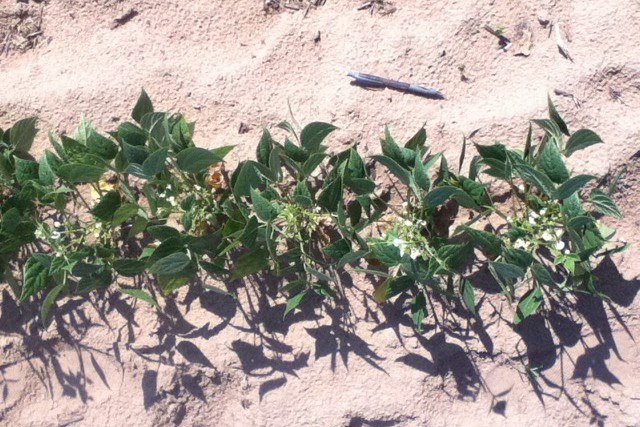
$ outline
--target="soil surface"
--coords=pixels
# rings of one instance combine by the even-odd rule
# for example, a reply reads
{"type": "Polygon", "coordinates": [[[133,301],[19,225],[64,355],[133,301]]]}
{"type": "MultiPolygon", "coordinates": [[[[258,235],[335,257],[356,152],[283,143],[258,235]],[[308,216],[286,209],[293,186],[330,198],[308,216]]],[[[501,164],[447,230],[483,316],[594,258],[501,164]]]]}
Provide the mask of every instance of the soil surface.
{"type": "Polygon", "coordinates": [[[162,302],[163,312],[111,293],[63,301],[47,331],[29,320],[38,314],[36,305],[17,306],[4,284],[0,291],[0,423],[13,426],[214,425],[414,426],[433,425],[596,425],[640,426],[639,280],[640,268],[640,146],[640,4],[635,0],[496,1],[492,0],[405,0],[361,11],[362,0],[328,0],[318,8],[264,8],[261,0],[134,0],[51,0],[43,2],[3,0],[0,4],[0,127],[29,115],[38,115],[40,131],[34,155],[47,147],[46,131],[69,132],[84,114],[103,132],[128,116],[142,86],[150,94],[158,110],[180,111],[197,123],[196,142],[205,147],[238,144],[230,156],[232,163],[253,155],[262,128],[289,118],[289,107],[300,124],[319,119],[339,126],[328,142],[335,150],[354,143],[366,154],[375,153],[385,124],[403,141],[425,122],[432,151],[442,151],[456,163],[463,136],[479,129],[473,141],[489,144],[496,139],[514,147],[524,142],[528,120],[546,115],[547,94],[551,94],[572,131],[584,126],[596,130],[606,142],[571,156],[570,167],[583,173],[602,175],[622,171],[616,198],[626,219],[608,222],[633,246],[625,253],[603,261],[597,269],[607,302],[580,295],[551,305],[547,318],[533,316],[514,329],[511,324],[514,309],[492,285],[479,290],[479,319],[434,306],[424,334],[414,333],[403,301],[378,307],[371,297],[375,282],[356,275],[342,284],[346,297],[333,304],[312,300],[283,321],[285,301],[269,281],[226,284],[238,292],[239,301],[191,287],[162,302]],[[349,84],[348,70],[434,86],[445,94],[446,100],[431,100],[387,90],[366,90],[349,84]],[[502,30],[514,43],[504,52],[497,38],[483,27],[502,30]],[[570,58],[559,52],[554,25],[558,26],[570,58]]]}

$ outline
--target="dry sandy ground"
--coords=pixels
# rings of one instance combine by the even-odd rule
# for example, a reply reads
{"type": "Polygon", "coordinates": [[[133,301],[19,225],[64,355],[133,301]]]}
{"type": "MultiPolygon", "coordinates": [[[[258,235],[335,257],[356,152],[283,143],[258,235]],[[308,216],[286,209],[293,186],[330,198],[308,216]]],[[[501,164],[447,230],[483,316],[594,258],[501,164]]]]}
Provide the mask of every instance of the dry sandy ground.
{"type": "MultiPolygon", "coordinates": [[[[283,301],[268,282],[238,286],[240,304],[219,295],[183,290],[174,298],[162,302],[164,314],[116,296],[69,300],[59,308],[53,325],[46,332],[27,322],[37,310],[28,304],[19,309],[3,288],[0,309],[0,422],[4,425],[221,425],[414,426],[431,425],[640,425],[640,365],[638,299],[640,202],[638,149],[640,104],[640,6],[637,0],[397,0],[393,14],[356,11],[362,0],[329,0],[317,10],[264,13],[260,0],[133,0],[51,0],[25,6],[37,11],[43,5],[42,30],[36,48],[21,52],[13,49],[0,58],[0,126],[37,113],[42,130],[70,131],[84,113],[103,131],[126,117],[143,85],[160,109],[179,110],[198,122],[198,143],[207,147],[238,143],[233,160],[252,155],[262,127],[288,117],[288,101],[298,121],[327,120],[340,127],[330,141],[334,148],[353,143],[373,154],[385,123],[403,140],[426,122],[432,147],[457,160],[462,135],[480,127],[476,141],[489,143],[496,138],[513,146],[523,141],[528,120],[545,114],[546,94],[559,89],[576,97],[554,96],[572,129],[584,126],[596,129],[607,143],[572,156],[571,165],[584,173],[600,174],[625,169],[617,198],[627,218],[613,223],[634,246],[627,253],[602,263],[599,272],[610,303],[582,296],[553,306],[547,321],[536,315],[515,331],[509,326],[513,308],[490,286],[479,301],[482,321],[438,313],[439,324],[417,337],[400,303],[379,308],[369,297],[374,284],[358,277],[345,286],[346,302],[328,306],[307,304],[302,311],[282,322],[283,301]],[[349,85],[347,69],[430,84],[445,92],[446,101],[434,101],[388,91],[368,91],[349,85]],[[527,58],[498,50],[497,39],[481,28],[502,26],[510,37],[523,22],[532,28],[533,46],[527,58]],[[553,36],[536,19],[542,9],[552,22],[561,21],[573,62],[560,55],[553,36]],[[113,20],[133,7],[139,15],[113,29],[113,20]],[[532,384],[525,373],[525,366],[540,367],[537,385],[532,384]],[[249,125],[249,133],[238,133],[241,121],[249,125]],[[460,81],[460,64],[469,81],[460,81]]],[[[1,15],[17,7],[13,0],[1,0],[1,15]]],[[[46,147],[46,133],[40,133],[36,153],[46,147]]]]}

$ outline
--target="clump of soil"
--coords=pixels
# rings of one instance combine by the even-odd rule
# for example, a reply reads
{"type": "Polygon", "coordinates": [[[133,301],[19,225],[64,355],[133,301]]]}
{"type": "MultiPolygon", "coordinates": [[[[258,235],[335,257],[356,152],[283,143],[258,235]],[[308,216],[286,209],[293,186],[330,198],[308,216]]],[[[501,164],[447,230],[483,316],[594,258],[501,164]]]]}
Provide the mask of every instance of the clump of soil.
{"type": "Polygon", "coordinates": [[[9,3],[0,6],[0,57],[7,54],[10,50],[24,51],[36,47],[43,37],[43,32],[42,28],[44,5],[44,1],[26,1],[17,1],[13,4],[9,3]]]}

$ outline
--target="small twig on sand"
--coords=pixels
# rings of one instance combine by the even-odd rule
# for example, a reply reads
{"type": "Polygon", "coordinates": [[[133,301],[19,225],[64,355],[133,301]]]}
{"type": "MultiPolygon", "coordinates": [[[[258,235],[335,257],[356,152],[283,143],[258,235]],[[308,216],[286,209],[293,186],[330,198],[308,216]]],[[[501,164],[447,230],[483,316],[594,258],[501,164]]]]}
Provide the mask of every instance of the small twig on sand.
{"type": "Polygon", "coordinates": [[[113,20],[111,27],[112,30],[127,23],[140,13],[133,9],[130,9],[129,11],[117,18],[113,20]]]}
{"type": "Polygon", "coordinates": [[[488,25],[485,25],[484,28],[485,30],[499,39],[499,43],[501,47],[504,51],[508,50],[511,45],[511,40],[488,25]]]}
{"type": "Polygon", "coordinates": [[[562,96],[571,98],[576,108],[580,108],[581,107],[581,103],[579,99],[573,94],[559,89],[554,89],[554,94],[559,95],[557,96],[562,96]]]}
{"type": "Polygon", "coordinates": [[[554,25],[554,30],[556,42],[561,54],[572,62],[574,62],[569,52],[567,45],[562,36],[560,27],[560,23],[558,20],[554,25]]]}

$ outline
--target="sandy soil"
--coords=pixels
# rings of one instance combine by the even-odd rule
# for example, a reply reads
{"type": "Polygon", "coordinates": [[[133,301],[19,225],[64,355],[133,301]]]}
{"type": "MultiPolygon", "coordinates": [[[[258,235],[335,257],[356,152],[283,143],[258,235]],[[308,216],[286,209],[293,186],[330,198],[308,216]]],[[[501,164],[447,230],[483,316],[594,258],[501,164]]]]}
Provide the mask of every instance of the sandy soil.
{"type": "MultiPolygon", "coordinates": [[[[29,321],[38,309],[28,304],[18,308],[3,287],[0,298],[0,422],[4,425],[221,425],[415,426],[430,425],[640,425],[640,366],[638,298],[640,202],[638,149],[640,102],[640,3],[635,0],[587,1],[397,0],[394,13],[358,11],[361,0],[328,0],[324,6],[304,12],[285,9],[265,14],[260,0],[129,1],[125,0],[54,0],[23,5],[35,14],[43,6],[41,31],[34,49],[7,49],[0,59],[0,127],[31,114],[39,115],[41,130],[70,131],[84,113],[103,131],[126,117],[143,85],[160,109],[179,110],[198,122],[198,143],[206,147],[238,143],[231,159],[237,160],[253,154],[261,128],[288,117],[288,101],[298,121],[327,120],[340,127],[331,140],[333,148],[355,143],[367,153],[373,153],[385,123],[403,140],[426,122],[431,146],[457,160],[462,136],[480,127],[476,141],[487,143],[497,139],[514,146],[523,142],[528,120],[545,114],[547,92],[564,91],[574,97],[553,95],[571,128],[595,128],[607,143],[574,155],[570,166],[595,175],[624,169],[617,198],[626,218],[613,223],[633,246],[627,253],[603,262],[598,271],[611,302],[580,296],[553,306],[548,321],[535,315],[514,331],[509,325],[513,309],[490,285],[482,292],[479,321],[436,311],[438,324],[416,336],[400,303],[378,307],[370,296],[374,284],[358,276],[344,287],[347,300],[327,307],[318,302],[282,321],[284,302],[269,282],[238,285],[240,303],[218,295],[183,289],[176,297],[162,302],[164,312],[109,294],[69,300],[60,306],[53,325],[45,331],[29,321]],[[349,85],[348,69],[428,84],[441,89],[448,99],[435,101],[388,91],[368,91],[349,85]],[[534,42],[528,58],[499,50],[496,38],[481,28],[502,26],[509,37],[528,24],[534,42]],[[538,16],[560,23],[573,61],[564,58],[538,16]],[[132,8],[139,14],[120,26],[113,22],[132,8]],[[529,382],[525,367],[539,367],[538,383],[529,382]],[[238,133],[241,122],[249,125],[249,133],[238,133]],[[461,81],[461,64],[468,81],[461,81]]],[[[0,1],[0,34],[5,34],[17,2],[0,1]]],[[[46,132],[40,133],[36,153],[46,148],[46,132]]]]}

